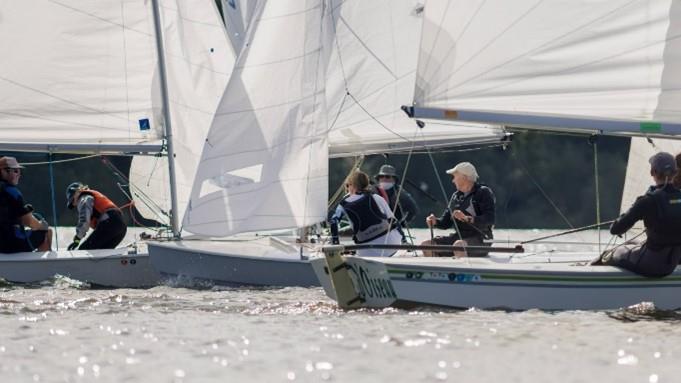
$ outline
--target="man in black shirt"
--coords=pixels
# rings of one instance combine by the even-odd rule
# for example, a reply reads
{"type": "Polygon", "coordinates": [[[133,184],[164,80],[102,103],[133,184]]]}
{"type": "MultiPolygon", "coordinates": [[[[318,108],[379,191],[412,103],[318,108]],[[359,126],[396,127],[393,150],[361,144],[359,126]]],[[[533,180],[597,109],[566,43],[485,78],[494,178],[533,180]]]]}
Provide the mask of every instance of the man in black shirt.
{"type": "Polygon", "coordinates": [[[645,195],[638,197],[633,206],[613,223],[610,229],[612,235],[621,235],[631,228],[637,221],[643,220],[648,240],[641,244],[619,246],[605,253],[590,264],[595,265],[608,265],[617,266],[648,277],[663,277],[673,272],[681,258],[681,191],[673,186],[671,181],[677,170],[675,159],[670,153],[660,152],[650,158],[649,162],[651,166],[650,173],[655,183],[645,195]]]}
{"type": "Polygon", "coordinates": [[[24,202],[23,195],[17,187],[21,173],[21,166],[14,157],[1,157],[0,162],[0,252],[6,253],[29,252],[36,250],[41,251],[46,251],[50,249],[52,237],[52,232],[45,220],[39,220],[34,217],[32,206],[24,202]]]}
{"type": "MultiPolygon", "coordinates": [[[[443,237],[438,236],[431,241],[424,241],[422,245],[486,246],[491,246],[483,240],[493,238],[492,230],[495,222],[495,196],[490,188],[478,182],[478,175],[474,166],[468,162],[462,162],[446,172],[453,176],[452,181],[457,190],[452,196],[449,206],[438,219],[432,214],[426,218],[426,222],[429,227],[435,227],[439,229],[447,229],[454,226],[456,233],[443,237]]],[[[457,257],[472,256],[486,256],[488,252],[472,252],[454,251],[453,255],[457,257]]],[[[424,256],[451,256],[453,253],[424,251],[424,256]]]]}

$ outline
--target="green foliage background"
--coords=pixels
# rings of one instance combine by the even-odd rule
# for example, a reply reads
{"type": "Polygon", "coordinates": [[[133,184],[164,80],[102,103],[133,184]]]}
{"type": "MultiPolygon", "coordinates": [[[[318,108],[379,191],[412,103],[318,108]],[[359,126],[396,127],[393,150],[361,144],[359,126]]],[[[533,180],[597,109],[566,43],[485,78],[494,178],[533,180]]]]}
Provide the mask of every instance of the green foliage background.
{"type": "MultiPolygon", "coordinates": [[[[394,164],[401,173],[409,160],[405,187],[415,198],[421,210],[414,222],[414,227],[423,227],[425,216],[430,212],[441,213],[454,188],[445,170],[462,161],[470,161],[476,166],[482,182],[493,188],[497,199],[497,228],[570,228],[596,223],[596,200],[594,170],[594,147],[586,136],[551,135],[543,133],[517,132],[506,150],[499,147],[467,151],[444,150],[431,153],[436,171],[428,154],[413,154],[410,160],[407,154],[384,156],[378,155],[366,157],[361,169],[373,177],[383,163],[394,164]],[[444,187],[445,197],[438,179],[444,187]]],[[[19,185],[26,199],[30,203],[54,225],[67,226],[75,224],[75,213],[65,208],[65,189],[72,181],[80,181],[106,194],[119,205],[127,203],[125,180],[118,177],[102,163],[102,158],[96,157],[73,162],[53,163],[52,168],[54,177],[55,215],[52,210],[52,193],[50,178],[50,166],[46,164],[27,165],[19,185]]],[[[599,169],[601,217],[603,221],[614,218],[618,215],[629,147],[629,138],[600,137],[597,141],[599,169]]],[[[330,160],[329,190],[331,194],[342,185],[345,177],[355,162],[354,157],[330,160]]],[[[49,157],[45,154],[19,153],[6,153],[15,156],[23,163],[47,162],[49,157]]],[[[106,157],[127,176],[131,159],[127,157],[106,157]]],[[[76,156],[53,155],[53,162],[76,156]]],[[[128,223],[134,225],[127,211],[128,223]]],[[[646,185],[641,185],[641,190],[645,191],[646,185]]]]}

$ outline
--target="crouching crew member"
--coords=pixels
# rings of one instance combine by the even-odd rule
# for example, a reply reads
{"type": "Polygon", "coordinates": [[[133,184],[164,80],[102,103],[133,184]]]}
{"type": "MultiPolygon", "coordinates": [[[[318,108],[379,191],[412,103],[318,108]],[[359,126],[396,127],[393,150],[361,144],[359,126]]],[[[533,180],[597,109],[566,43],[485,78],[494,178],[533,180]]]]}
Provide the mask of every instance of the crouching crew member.
{"type": "Polygon", "coordinates": [[[79,182],[74,182],[68,186],[66,192],[67,206],[70,210],[76,205],[78,216],[78,222],[76,226],[76,233],[72,243],[68,246],[68,250],[105,249],[113,249],[122,241],[127,231],[127,226],[124,221],[120,209],[105,195],[79,182]],[[85,241],[81,243],[90,228],[94,230],[85,241]]]}

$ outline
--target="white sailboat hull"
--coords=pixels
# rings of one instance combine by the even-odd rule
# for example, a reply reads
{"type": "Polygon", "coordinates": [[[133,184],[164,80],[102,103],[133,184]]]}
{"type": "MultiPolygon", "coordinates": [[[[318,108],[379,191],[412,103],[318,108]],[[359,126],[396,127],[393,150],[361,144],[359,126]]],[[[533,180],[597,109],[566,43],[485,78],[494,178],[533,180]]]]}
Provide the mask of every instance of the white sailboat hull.
{"type": "Polygon", "coordinates": [[[48,280],[58,275],[99,286],[128,288],[153,286],[158,284],[161,276],[153,268],[150,263],[148,253],[131,253],[127,247],[118,249],[101,250],[55,251],[6,254],[0,254],[0,278],[12,283],[32,283],[48,280]]]}
{"type": "Polygon", "coordinates": [[[181,280],[191,280],[229,286],[275,286],[288,287],[297,286],[302,287],[319,286],[319,282],[306,256],[301,257],[300,249],[275,239],[262,238],[251,241],[236,240],[232,241],[191,240],[148,244],[152,264],[164,277],[177,278],[181,280]]]}
{"type": "Polygon", "coordinates": [[[337,270],[335,274],[347,272],[352,286],[341,292],[334,290],[334,285],[343,286],[332,282],[325,259],[313,260],[313,267],[328,296],[337,301],[341,297],[340,306],[350,307],[348,303],[357,296],[361,297],[351,307],[399,307],[405,308],[423,305],[429,305],[459,308],[505,309],[520,310],[533,309],[556,310],[589,310],[616,309],[644,302],[652,302],[658,309],[675,309],[681,307],[681,267],[671,275],[660,279],[645,278],[617,268],[608,266],[579,266],[567,264],[537,263],[513,263],[501,264],[485,259],[469,259],[465,260],[409,258],[397,259],[370,259],[354,257],[343,257],[346,267],[337,270]]]}

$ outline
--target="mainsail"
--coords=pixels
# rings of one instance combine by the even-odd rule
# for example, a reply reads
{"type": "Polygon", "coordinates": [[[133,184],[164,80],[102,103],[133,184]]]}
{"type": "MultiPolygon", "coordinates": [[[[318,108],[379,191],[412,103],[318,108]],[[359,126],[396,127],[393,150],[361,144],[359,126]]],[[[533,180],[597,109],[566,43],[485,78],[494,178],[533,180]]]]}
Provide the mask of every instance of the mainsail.
{"type": "Polygon", "coordinates": [[[98,147],[105,151],[110,147],[134,150],[134,146],[154,142],[157,150],[162,136],[161,115],[153,96],[156,68],[156,53],[152,10],[148,2],[112,0],[88,2],[68,0],[58,1],[4,1],[0,11],[0,44],[4,56],[0,63],[0,125],[2,129],[0,145],[4,149],[58,151],[70,146],[83,147],[98,147]]]}
{"type": "MultiPolygon", "coordinates": [[[[0,45],[5,53],[0,63],[0,147],[4,150],[86,153],[161,153],[165,142],[153,5],[152,1],[106,0],[90,1],[59,0],[5,1],[0,8],[0,45]]],[[[160,5],[171,116],[173,122],[176,170],[181,212],[186,204],[203,142],[216,107],[229,78],[235,59],[213,1],[161,0],[160,5]]],[[[166,211],[170,205],[167,158],[143,156],[134,158],[131,169],[131,188],[134,196],[147,196],[136,204],[146,217],[164,220],[145,205],[144,201],[153,201],[166,211]]]]}
{"type": "Polygon", "coordinates": [[[207,137],[192,191],[192,197],[184,218],[183,228],[194,233],[212,236],[225,236],[239,232],[305,226],[324,219],[326,211],[328,164],[324,91],[328,41],[330,35],[328,5],[325,0],[275,0],[259,3],[247,34],[246,43],[237,60],[234,70],[207,137]]]}
{"type": "MultiPolygon", "coordinates": [[[[681,36],[681,2],[669,0],[652,1],[610,0],[488,1],[472,0],[468,1],[429,1],[426,6],[415,99],[416,107],[437,111],[442,118],[496,122],[512,125],[565,130],[571,128],[591,130],[595,132],[615,132],[658,135],[678,134],[681,120],[681,77],[679,40],[681,36]],[[478,112],[467,116],[468,111],[478,112]]],[[[428,115],[417,110],[417,116],[428,115]]]]}

